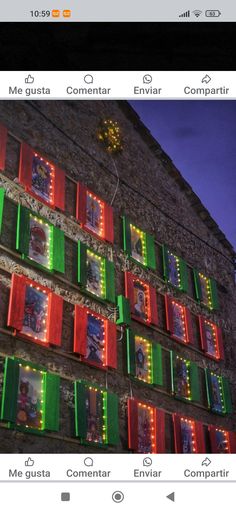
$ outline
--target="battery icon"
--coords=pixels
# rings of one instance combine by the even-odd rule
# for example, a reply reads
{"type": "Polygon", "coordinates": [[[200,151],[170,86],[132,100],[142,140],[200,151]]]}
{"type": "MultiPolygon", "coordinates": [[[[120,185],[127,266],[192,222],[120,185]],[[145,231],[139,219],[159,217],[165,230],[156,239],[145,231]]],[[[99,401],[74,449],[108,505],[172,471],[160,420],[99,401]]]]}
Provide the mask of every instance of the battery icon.
{"type": "Polygon", "coordinates": [[[219,17],[221,14],[222,13],[218,10],[206,10],[205,12],[205,16],[208,17],[219,17]]]}

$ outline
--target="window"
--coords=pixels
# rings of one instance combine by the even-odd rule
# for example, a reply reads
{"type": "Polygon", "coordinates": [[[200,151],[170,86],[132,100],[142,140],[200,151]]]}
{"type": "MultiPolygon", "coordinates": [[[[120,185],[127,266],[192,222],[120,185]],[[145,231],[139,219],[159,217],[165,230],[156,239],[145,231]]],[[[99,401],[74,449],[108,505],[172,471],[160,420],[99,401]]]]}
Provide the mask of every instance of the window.
{"type": "Polygon", "coordinates": [[[32,213],[27,209],[19,205],[18,208],[17,233],[16,244],[16,249],[21,253],[23,258],[30,262],[38,265],[50,271],[56,271],[64,273],[65,269],[65,265],[64,256],[65,252],[64,241],[64,233],[59,229],[54,226],[34,213],[32,213]]]}
{"type": "Polygon", "coordinates": [[[202,349],[205,353],[205,354],[214,359],[219,360],[219,359],[224,360],[224,351],[221,328],[216,325],[207,319],[199,315],[199,321],[201,341],[201,345],[202,349]]]}
{"type": "Polygon", "coordinates": [[[184,306],[174,299],[167,295],[165,295],[166,317],[167,329],[175,340],[188,344],[193,343],[192,322],[190,311],[184,306]]]}
{"type": "Polygon", "coordinates": [[[90,294],[96,297],[109,302],[115,303],[115,286],[114,263],[104,257],[89,249],[86,245],[79,241],[78,244],[78,281],[82,288],[90,294]]]}
{"type": "Polygon", "coordinates": [[[187,266],[185,261],[170,251],[167,247],[163,245],[162,247],[163,263],[163,271],[165,280],[177,288],[184,292],[188,292],[188,279],[187,266]]]}
{"type": "Polygon", "coordinates": [[[198,367],[195,363],[180,356],[173,352],[170,353],[171,359],[171,370],[172,392],[176,398],[186,401],[193,401],[200,402],[200,392],[198,367]]]}
{"type": "Polygon", "coordinates": [[[13,273],[12,278],[8,315],[8,325],[14,328],[19,335],[30,339],[46,346],[50,344],[60,346],[61,344],[63,305],[63,299],[59,296],[53,293],[48,289],[31,280],[13,273]]]}
{"type": "Polygon", "coordinates": [[[132,398],[133,399],[128,399],[128,445],[129,449],[137,453],[165,453],[165,412],[148,404],[132,398]]]}
{"type": "Polygon", "coordinates": [[[113,208],[105,202],[103,201],[96,195],[85,187],[82,183],[77,183],[77,208],[76,219],[81,223],[82,228],[90,232],[99,238],[103,239],[111,243],[115,242],[114,241],[113,212],[113,208]]]}
{"type": "Polygon", "coordinates": [[[2,188],[0,188],[0,233],[1,235],[2,226],[3,216],[4,204],[5,194],[5,190],[2,188]]]}
{"type": "Polygon", "coordinates": [[[94,312],[87,308],[76,305],[75,310],[74,337],[74,352],[80,354],[83,361],[91,365],[94,365],[100,368],[110,367],[115,368],[117,367],[117,347],[116,324],[110,321],[104,317],[94,312]]]}
{"type": "Polygon", "coordinates": [[[5,363],[1,413],[1,420],[9,422],[17,428],[26,431],[33,431],[41,433],[46,430],[59,431],[59,405],[60,383],[60,377],[49,372],[40,366],[37,366],[19,359],[13,358],[6,358],[5,363]]]}
{"type": "Polygon", "coordinates": [[[236,453],[236,433],[231,431],[227,431],[223,429],[218,428],[214,426],[209,426],[208,428],[210,439],[211,451],[212,453],[223,454],[236,453]]]}
{"type": "Polygon", "coordinates": [[[75,384],[75,418],[76,436],[79,437],[83,444],[109,445],[117,445],[119,442],[118,417],[118,399],[116,395],[107,391],[107,390],[92,386],[88,382],[76,381],[75,384]]]}
{"type": "Polygon", "coordinates": [[[195,287],[195,291],[197,300],[211,310],[215,310],[219,308],[217,288],[216,281],[213,279],[207,277],[197,270],[193,270],[195,287]]]}
{"type": "Polygon", "coordinates": [[[19,181],[24,186],[26,191],[30,193],[40,201],[51,207],[56,207],[64,211],[65,207],[65,173],[60,168],[53,165],[44,158],[25,143],[21,143],[21,149],[19,171],[19,181]]]}
{"type": "Polygon", "coordinates": [[[139,380],[149,384],[163,385],[162,353],[161,345],[155,343],[134,333],[131,329],[127,329],[126,333],[127,351],[127,370],[129,375],[131,375],[139,380]]]}
{"type": "Polygon", "coordinates": [[[0,171],[4,171],[5,169],[6,152],[7,138],[7,128],[1,124],[0,125],[0,171]]]}
{"type": "Polygon", "coordinates": [[[155,246],[154,237],[143,231],[137,227],[132,223],[126,217],[122,217],[123,225],[123,246],[124,250],[130,258],[144,266],[155,270],[156,268],[155,246]]]}
{"type": "Polygon", "coordinates": [[[217,375],[207,368],[205,371],[207,394],[208,402],[208,406],[212,412],[222,415],[228,414],[232,413],[232,409],[231,394],[230,390],[229,381],[225,377],[217,375]]]}
{"type": "Polygon", "coordinates": [[[173,414],[174,433],[175,447],[175,452],[184,454],[191,453],[205,453],[205,446],[203,426],[201,422],[195,421],[181,416],[177,414],[173,414]]]}
{"type": "Polygon", "coordinates": [[[129,272],[125,272],[125,292],[126,296],[130,301],[131,317],[136,320],[140,322],[148,324],[156,325],[158,324],[157,305],[157,301],[156,290],[151,286],[134,275],[129,272]]]}

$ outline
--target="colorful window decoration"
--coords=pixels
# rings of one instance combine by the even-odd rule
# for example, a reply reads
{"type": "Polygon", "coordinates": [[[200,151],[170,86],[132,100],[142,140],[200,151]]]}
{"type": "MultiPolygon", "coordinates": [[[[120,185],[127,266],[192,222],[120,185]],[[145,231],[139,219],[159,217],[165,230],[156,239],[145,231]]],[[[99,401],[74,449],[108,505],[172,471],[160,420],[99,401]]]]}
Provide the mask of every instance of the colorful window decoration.
{"type": "Polygon", "coordinates": [[[43,157],[26,144],[22,143],[21,148],[19,172],[19,181],[24,186],[26,191],[30,193],[40,201],[52,207],[56,207],[64,211],[65,207],[65,173],[60,168],[53,165],[43,157]]]}
{"type": "Polygon", "coordinates": [[[195,363],[180,356],[173,352],[170,353],[171,359],[171,370],[172,392],[176,398],[186,401],[194,401],[199,402],[200,400],[199,372],[198,367],[195,363]]]}
{"type": "Polygon", "coordinates": [[[208,428],[210,439],[211,451],[212,453],[223,454],[229,454],[236,453],[236,433],[231,431],[227,431],[221,428],[218,428],[214,426],[209,426],[208,428]]]}
{"type": "Polygon", "coordinates": [[[121,152],[123,149],[122,143],[122,139],[120,129],[118,122],[111,119],[106,119],[102,121],[101,120],[98,130],[97,134],[98,138],[103,144],[108,152],[113,153],[121,152]]]}
{"type": "Polygon", "coordinates": [[[232,407],[231,394],[230,390],[229,381],[225,377],[217,375],[210,370],[206,368],[205,372],[208,403],[208,406],[211,411],[218,414],[223,415],[232,413],[232,407]]]}
{"type": "Polygon", "coordinates": [[[24,430],[31,431],[42,432],[46,430],[59,431],[59,404],[60,376],[48,372],[43,368],[16,358],[6,358],[5,363],[3,388],[1,412],[1,420],[7,421],[16,427],[24,430]]]}
{"type": "Polygon", "coordinates": [[[5,195],[5,190],[2,188],[0,188],[0,234],[1,234],[3,218],[4,205],[5,195]]]}
{"type": "Polygon", "coordinates": [[[44,345],[52,344],[57,346],[61,345],[63,307],[63,299],[59,296],[53,293],[48,289],[25,277],[13,274],[12,279],[8,315],[8,326],[13,327],[18,335],[25,337],[44,345]]]}
{"type": "Polygon", "coordinates": [[[78,281],[85,291],[92,295],[104,300],[115,303],[115,284],[114,263],[104,257],[89,249],[86,245],[79,241],[78,244],[78,281]]]}
{"type": "Polygon", "coordinates": [[[140,322],[148,324],[156,325],[158,324],[157,303],[157,299],[156,290],[150,285],[129,272],[125,272],[125,293],[126,297],[130,300],[131,317],[136,320],[140,322]]]}
{"type": "Polygon", "coordinates": [[[201,422],[195,421],[181,416],[177,414],[173,414],[174,433],[175,445],[175,452],[183,454],[200,453],[205,453],[205,446],[203,426],[201,422]]]}
{"type": "Polygon", "coordinates": [[[202,349],[205,353],[205,354],[214,359],[219,360],[219,359],[224,360],[224,351],[221,328],[216,325],[207,319],[199,315],[199,321],[201,340],[201,345],[202,349]]]}
{"type": "Polygon", "coordinates": [[[117,313],[116,324],[119,325],[125,325],[129,326],[131,322],[130,305],[130,303],[128,299],[122,295],[118,295],[116,299],[117,307],[117,313]]]}
{"type": "Polygon", "coordinates": [[[0,124],[0,171],[4,171],[5,169],[6,154],[7,136],[7,129],[4,125],[0,124]]]}
{"type": "Polygon", "coordinates": [[[113,212],[113,208],[108,204],[102,200],[96,195],[85,187],[80,181],[77,185],[77,206],[76,219],[81,223],[82,228],[90,232],[99,238],[103,239],[111,243],[115,242],[114,241],[113,212]]]}
{"type": "Polygon", "coordinates": [[[122,219],[123,223],[123,246],[124,250],[130,258],[146,267],[156,270],[155,244],[154,237],[151,235],[143,231],[137,227],[127,218],[123,217],[122,219]]]}
{"type": "Polygon", "coordinates": [[[197,300],[211,310],[215,310],[219,308],[218,296],[217,289],[216,281],[213,279],[207,277],[197,270],[193,270],[194,279],[196,296],[197,300]]]}
{"type": "Polygon", "coordinates": [[[74,336],[74,352],[80,354],[83,362],[102,368],[110,367],[115,368],[117,367],[117,345],[116,324],[110,321],[106,318],[98,314],[87,308],[76,305],[75,308],[74,336]]]}
{"type": "Polygon", "coordinates": [[[127,329],[126,333],[127,351],[127,367],[128,373],[139,380],[149,384],[163,385],[162,351],[161,345],[155,343],[134,333],[131,329],[127,329]]]}
{"type": "Polygon", "coordinates": [[[80,381],[75,381],[75,424],[76,436],[79,437],[83,444],[109,445],[117,445],[119,442],[118,419],[118,399],[116,395],[107,391],[107,390],[92,386],[88,382],[80,381]]]}
{"type": "Polygon", "coordinates": [[[171,297],[165,294],[166,317],[167,329],[175,340],[188,344],[193,343],[193,339],[192,324],[191,315],[189,309],[182,305],[177,301],[171,297]]]}
{"type": "Polygon", "coordinates": [[[17,234],[16,241],[16,249],[21,253],[23,258],[51,271],[65,272],[65,257],[64,234],[62,231],[29,210],[19,205],[18,208],[17,234]]]}
{"type": "Polygon", "coordinates": [[[179,289],[184,292],[188,292],[188,279],[187,266],[185,261],[181,258],[177,256],[170,250],[166,246],[162,245],[163,264],[163,268],[164,276],[165,280],[175,287],[179,289]]]}
{"type": "Polygon", "coordinates": [[[152,406],[147,403],[142,402],[136,399],[130,398],[128,401],[128,445],[131,450],[137,453],[146,453],[144,454],[153,453],[151,454],[158,453],[160,454],[165,453],[165,412],[152,406]]]}

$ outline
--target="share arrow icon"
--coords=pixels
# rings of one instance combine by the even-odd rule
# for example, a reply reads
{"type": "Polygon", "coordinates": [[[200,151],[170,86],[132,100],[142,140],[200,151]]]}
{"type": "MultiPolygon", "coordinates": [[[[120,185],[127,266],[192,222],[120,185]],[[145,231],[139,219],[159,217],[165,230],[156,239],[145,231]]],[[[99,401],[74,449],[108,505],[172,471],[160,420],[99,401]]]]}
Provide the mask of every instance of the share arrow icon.
{"type": "Polygon", "coordinates": [[[167,498],[173,502],[175,502],[175,492],[172,492],[172,493],[166,496],[166,498],[167,498]]]}

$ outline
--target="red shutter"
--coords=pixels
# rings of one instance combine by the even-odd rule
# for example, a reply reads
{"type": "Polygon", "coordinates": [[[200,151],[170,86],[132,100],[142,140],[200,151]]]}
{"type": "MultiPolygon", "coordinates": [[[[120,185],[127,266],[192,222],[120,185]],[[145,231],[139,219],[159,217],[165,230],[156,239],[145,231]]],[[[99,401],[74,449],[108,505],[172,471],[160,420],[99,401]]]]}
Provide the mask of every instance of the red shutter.
{"type": "Polygon", "coordinates": [[[113,213],[113,208],[109,205],[106,203],[104,203],[104,237],[106,240],[107,241],[111,243],[114,243],[114,232],[113,213]]]}
{"type": "Polygon", "coordinates": [[[11,285],[9,305],[7,325],[12,327],[21,332],[23,325],[24,313],[25,301],[26,283],[26,279],[16,274],[12,275],[11,285]]]}
{"type": "Polygon", "coordinates": [[[229,445],[229,451],[231,454],[236,453],[236,432],[234,432],[230,431],[229,433],[228,431],[229,445]]]}
{"type": "Polygon", "coordinates": [[[125,272],[125,294],[126,298],[128,298],[130,302],[130,307],[131,313],[134,313],[134,292],[133,277],[131,273],[129,272],[125,272]]]}
{"type": "Polygon", "coordinates": [[[187,342],[190,344],[194,344],[194,340],[192,324],[192,318],[190,310],[186,307],[184,307],[185,322],[186,330],[186,334],[187,342]]]}
{"type": "Polygon", "coordinates": [[[201,422],[197,421],[195,421],[195,425],[196,443],[196,452],[199,453],[205,453],[205,442],[203,425],[201,422]]]}
{"type": "Polygon", "coordinates": [[[216,430],[215,426],[209,426],[208,428],[210,440],[211,449],[211,453],[218,453],[217,447],[216,436],[216,430]]]}
{"type": "Polygon", "coordinates": [[[165,299],[166,317],[166,327],[168,331],[172,334],[173,332],[173,316],[172,299],[167,295],[165,295],[165,299]]]}
{"type": "Polygon", "coordinates": [[[116,324],[108,320],[105,320],[105,325],[106,353],[106,365],[109,367],[116,369],[117,367],[117,335],[116,324]]]}
{"type": "Polygon", "coordinates": [[[74,352],[79,354],[83,356],[85,356],[87,351],[87,327],[88,315],[87,310],[86,308],[75,305],[74,329],[74,352]]]}
{"type": "Polygon", "coordinates": [[[175,447],[175,452],[178,453],[183,453],[182,440],[181,429],[181,425],[180,416],[176,414],[173,414],[174,433],[175,447]]]}
{"type": "Polygon", "coordinates": [[[132,451],[138,452],[138,402],[136,399],[130,398],[128,400],[128,445],[129,449],[134,450],[132,451]]]}
{"type": "Polygon", "coordinates": [[[1,124],[0,125],[0,171],[4,171],[5,169],[6,152],[7,136],[7,128],[1,124]]]}
{"type": "Polygon", "coordinates": [[[204,318],[201,316],[199,316],[199,325],[200,329],[201,345],[203,351],[207,351],[207,341],[206,337],[205,322],[204,318]]]}
{"type": "Polygon", "coordinates": [[[62,330],[63,306],[63,298],[53,293],[49,293],[48,300],[48,318],[47,337],[47,341],[51,344],[58,346],[62,345],[61,344],[62,330]]]}
{"type": "Polygon", "coordinates": [[[65,209],[65,172],[61,169],[59,167],[55,167],[55,171],[54,192],[54,206],[62,210],[63,212],[65,209]]]}
{"type": "Polygon", "coordinates": [[[154,417],[156,432],[156,453],[161,454],[165,453],[165,412],[156,408],[154,408],[154,417]]]}
{"type": "Polygon", "coordinates": [[[158,325],[158,320],[157,303],[157,296],[156,289],[151,286],[149,286],[150,305],[150,323],[154,325],[158,325]]]}
{"type": "Polygon", "coordinates": [[[83,226],[86,222],[86,214],[87,194],[87,189],[82,183],[78,182],[77,185],[77,193],[76,212],[76,218],[80,223],[83,226]]]}
{"type": "Polygon", "coordinates": [[[32,168],[34,153],[30,146],[23,142],[21,145],[20,159],[19,172],[19,180],[22,185],[24,185],[27,190],[31,190],[32,182],[32,168]]]}
{"type": "Polygon", "coordinates": [[[224,348],[222,335],[222,331],[220,327],[216,327],[216,335],[218,347],[219,352],[219,356],[221,360],[224,360],[224,348]]]}

